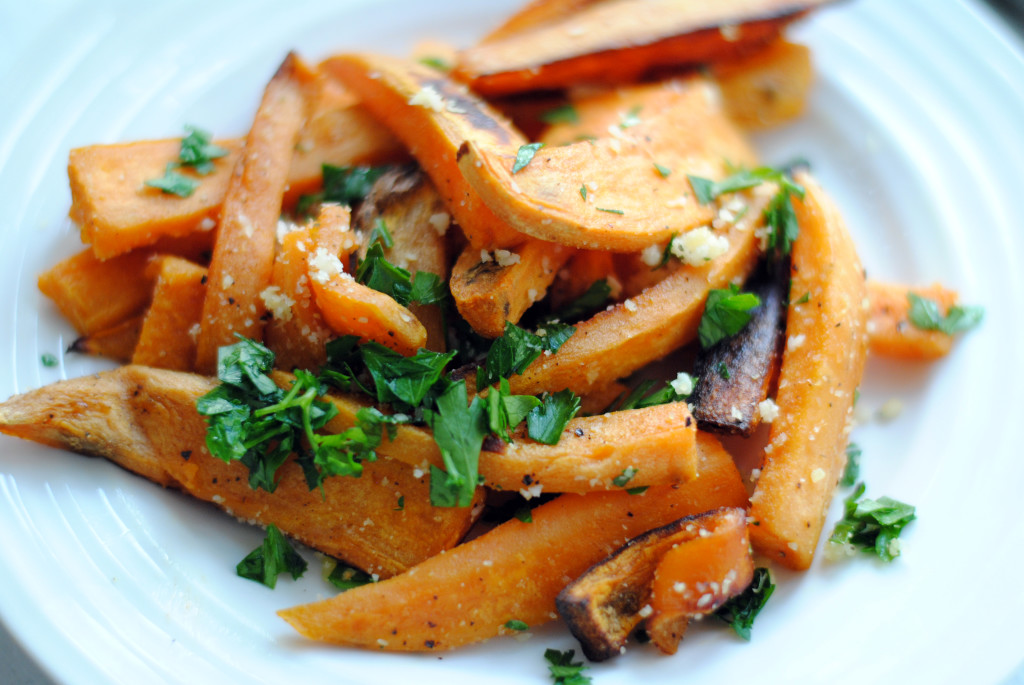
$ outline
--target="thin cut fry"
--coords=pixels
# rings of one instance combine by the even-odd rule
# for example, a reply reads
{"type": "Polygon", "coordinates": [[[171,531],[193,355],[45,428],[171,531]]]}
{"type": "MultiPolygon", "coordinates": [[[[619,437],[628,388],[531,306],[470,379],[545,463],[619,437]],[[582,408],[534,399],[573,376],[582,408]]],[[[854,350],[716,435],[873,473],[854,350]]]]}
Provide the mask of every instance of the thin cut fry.
{"type": "Polygon", "coordinates": [[[799,174],[796,180],[806,188],[806,199],[794,202],[801,232],[792,247],[792,280],[786,330],[787,337],[776,398],[779,414],[772,424],[761,473],[751,500],[751,539],[755,550],[797,571],[808,568],[814,556],[829,501],[842,472],[854,398],[863,373],[867,347],[867,293],[862,269],[853,243],[835,205],[808,174],[799,174]]]}
{"type": "Polygon", "coordinates": [[[197,349],[196,369],[209,374],[216,368],[217,348],[236,342],[236,334],[262,341],[263,318],[268,308],[259,296],[270,284],[273,266],[276,228],[296,139],[306,113],[304,85],[309,79],[306,67],[290,53],[268,85],[246,142],[245,150],[232,177],[225,198],[213,256],[209,268],[209,279],[197,349]]]}
{"type": "Polygon", "coordinates": [[[153,259],[147,267],[155,282],[152,301],[145,315],[138,342],[132,356],[132,363],[180,371],[193,371],[196,349],[196,338],[206,290],[207,268],[177,257],[168,256],[153,259]]]}
{"type": "Polygon", "coordinates": [[[363,586],[322,601],[283,610],[278,614],[309,638],[378,650],[401,651],[447,650],[510,632],[504,625],[514,619],[533,627],[548,622],[555,614],[555,598],[568,581],[624,543],[629,538],[683,516],[699,513],[721,506],[743,506],[745,490],[731,458],[713,437],[698,435],[701,460],[697,478],[679,486],[652,487],[641,495],[615,492],[563,496],[532,510],[532,523],[512,519],[480,537],[426,561],[408,573],[380,583],[363,586]]]}

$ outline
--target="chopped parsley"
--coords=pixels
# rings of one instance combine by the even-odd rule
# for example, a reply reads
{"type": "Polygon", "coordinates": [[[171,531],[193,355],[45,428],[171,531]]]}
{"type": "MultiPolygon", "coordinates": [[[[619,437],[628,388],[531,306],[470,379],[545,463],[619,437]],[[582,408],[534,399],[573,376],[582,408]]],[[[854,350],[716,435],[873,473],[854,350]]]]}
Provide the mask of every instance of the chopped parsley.
{"type": "Polygon", "coordinates": [[[336,563],[326,578],[333,586],[342,591],[348,590],[374,582],[373,577],[361,570],[342,563],[336,563]]]}
{"type": "Polygon", "coordinates": [[[518,508],[513,514],[516,519],[524,523],[533,523],[532,514],[532,508],[527,504],[525,504],[518,508]]]}
{"type": "Polygon", "coordinates": [[[526,417],[528,436],[535,441],[550,445],[557,444],[565,427],[580,409],[581,401],[571,390],[566,389],[553,394],[544,393],[541,403],[533,408],[526,417]]]}
{"type": "Polygon", "coordinates": [[[807,303],[810,299],[810,292],[808,291],[792,304],[798,305],[807,303]]]}
{"type": "Polygon", "coordinates": [[[517,173],[528,165],[533,159],[537,151],[543,147],[544,143],[540,142],[536,142],[523,145],[519,147],[512,170],[513,174],[517,173]]]}
{"type": "Polygon", "coordinates": [[[169,162],[166,166],[163,177],[149,179],[145,181],[145,186],[156,188],[166,194],[170,194],[185,198],[190,197],[200,185],[198,180],[183,175],[176,171],[178,164],[174,162],[169,162]]]}
{"type": "Polygon", "coordinates": [[[600,279],[593,282],[583,294],[555,313],[554,318],[560,321],[573,321],[589,316],[604,306],[611,294],[611,287],[606,279],[600,279]]]}
{"type": "Polygon", "coordinates": [[[396,505],[393,510],[396,511],[404,511],[405,505],[405,500],[404,496],[399,496],[396,505]]]}
{"type": "Polygon", "coordinates": [[[418,59],[419,63],[444,73],[451,71],[453,65],[448,61],[438,56],[425,56],[418,59]]]}
{"type": "Polygon", "coordinates": [[[840,480],[840,485],[847,487],[853,486],[857,482],[860,472],[860,459],[862,455],[862,449],[855,443],[850,442],[845,449],[847,460],[845,468],[840,480]]]}
{"type": "Polygon", "coordinates": [[[484,365],[478,368],[476,381],[478,390],[498,382],[502,378],[508,378],[515,374],[520,374],[539,356],[546,351],[555,353],[575,331],[575,327],[562,324],[548,323],[543,330],[544,336],[532,333],[506,321],[504,334],[493,342],[488,352],[484,365]]]}
{"type": "Polygon", "coordinates": [[[339,166],[324,163],[322,167],[322,190],[317,193],[300,196],[295,212],[301,216],[309,216],[317,205],[326,202],[335,202],[350,206],[354,203],[360,201],[367,195],[378,178],[391,169],[389,166],[368,166],[364,165],[348,166],[339,166]]]}
{"type": "Polygon", "coordinates": [[[623,210],[599,207],[595,207],[596,210],[607,213],[619,215],[624,215],[625,212],[623,210]]]}
{"type": "Polygon", "coordinates": [[[639,115],[642,110],[642,105],[637,105],[621,116],[621,119],[619,125],[621,129],[627,129],[639,125],[642,121],[639,115]]]}
{"type": "Polygon", "coordinates": [[[891,561],[900,555],[899,535],[904,527],[916,518],[914,506],[886,497],[875,499],[860,499],[866,489],[864,484],[860,482],[850,497],[845,500],[843,519],[838,522],[828,541],[829,545],[850,546],[875,555],[886,561],[891,561]]]}
{"type": "Polygon", "coordinates": [[[641,495],[649,489],[649,486],[639,486],[632,488],[627,488],[625,491],[630,495],[641,495]]]}
{"type": "Polygon", "coordinates": [[[274,524],[268,524],[266,531],[266,535],[261,545],[248,554],[236,567],[236,573],[241,577],[259,582],[272,589],[275,588],[278,576],[283,573],[289,573],[294,580],[300,578],[307,570],[307,563],[298,553],[274,524]]]}
{"type": "Polygon", "coordinates": [[[581,662],[572,662],[576,651],[571,649],[564,652],[554,649],[546,649],[544,654],[554,685],[587,685],[591,684],[591,678],[581,673],[588,668],[581,662]]]}
{"type": "Polygon", "coordinates": [[[486,398],[488,425],[491,432],[506,442],[511,442],[511,431],[530,415],[534,410],[542,405],[541,400],[536,397],[528,395],[511,395],[508,379],[502,378],[497,388],[492,388],[486,398]]]}
{"type": "Polygon", "coordinates": [[[616,487],[625,487],[635,476],[638,472],[637,467],[630,466],[623,470],[621,474],[613,479],[612,482],[616,487]]]}
{"type": "Polygon", "coordinates": [[[720,377],[724,380],[730,380],[731,374],[727,364],[725,361],[720,361],[716,368],[716,371],[720,377]]]}
{"type": "Polygon", "coordinates": [[[214,160],[229,155],[228,150],[212,143],[212,138],[210,134],[194,126],[185,125],[187,135],[182,138],[177,160],[167,163],[163,177],[145,180],[145,186],[156,188],[167,194],[171,194],[184,198],[191,196],[200,185],[199,181],[179,173],[177,169],[187,166],[202,177],[211,173],[215,170],[214,160]]]}
{"type": "MultiPolygon", "coordinates": [[[[407,306],[412,303],[425,304],[435,304],[444,300],[449,294],[448,286],[438,275],[424,271],[418,271],[414,276],[407,270],[393,264],[384,256],[384,248],[379,240],[375,240],[370,246],[365,257],[359,264],[355,273],[355,279],[359,283],[390,296],[403,306],[407,306]]],[[[388,240],[390,241],[390,234],[385,232],[388,240]]]]}
{"type": "Polygon", "coordinates": [[[732,285],[727,289],[712,289],[709,293],[698,330],[701,345],[703,349],[707,349],[722,340],[738,333],[751,319],[751,310],[760,305],[760,299],[754,293],[741,293],[736,285],[732,285]]]}
{"type": "Polygon", "coordinates": [[[581,120],[575,107],[571,104],[565,104],[546,111],[540,115],[540,119],[547,124],[556,124],[560,123],[571,124],[577,124],[581,120]]]}
{"type": "Polygon", "coordinates": [[[520,620],[513,619],[508,621],[504,625],[504,627],[510,630],[521,632],[526,631],[530,628],[528,624],[520,620]]]}
{"type": "Polygon", "coordinates": [[[394,243],[392,236],[384,220],[378,217],[368,236],[368,244],[371,245],[378,242],[386,249],[392,248],[394,243]]]}
{"type": "Polygon", "coordinates": [[[662,178],[666,178],[672,173],[671,169],[665,166],[658,163],[654,163],[654,167],[657,172],[662,178]]]}
{"type": "Polygon", "coordinates": [[[58,366],[58,360],[56,356],[50,353],[46,353],[42,355],[40,360],[44,367],[51,368],[58,366]]]}
{"type": "Polygon", "coordinates": [[[643,408],[660,405],[687,399],[692,392],[692,379],[686,374],[681,374],[675,380],[668,382],[660,389],[652,393],[648,394],[656,383],[652,380],[646,380],[639,383],[618,405],[615,410],[619,411],[643,408]],[[685,393],[679,392],[679,389],[687,390],[681,383],[681,378],[684,384],[690,383],[689,392],[685,393]]]}
{"type": "Polygon", "coordinates": [[[907,296],[911,306],[909,313],[910,322],[918,329],[926,331],[936,330],[949,335],[968,330],[980,324],[984,315],[984,308],[976,306],[963,306],[955,305],[949,308],[948,312],[944,317],[940,312],[938,304],[933,300],[918,295],[908,291],[907,296]]]}
{"type": "Polygon", "coordinates": [[[730,625],[738,636],[745,640],[750,640],[752,626],[758,614],[767,602],[774,591],[775,587],[768,568],[759,567],[755,569],[751,585],[739,595],[731,598],[713,614],[730,625]]]}
{"type": "Polygon", "coordinates": [[[581,184],[579,191],[580,195],[585,202],[588,198],[588,191],[585,185],[586,184],[581,184]]]}
{"type": "Polygon", "coordinates": [[[425,411],[426,421],[433,431],[445,465],[445,471],[431,465],[430,496],[432,505],[443,507],[465,507],[470,505],[478,482],[478,460],[483,441],[489,432],[485,407],[480,397],[474,397],[473,402],[469,403],[465,380],[451,385],[436,401],[436,409],[425,411]]]}

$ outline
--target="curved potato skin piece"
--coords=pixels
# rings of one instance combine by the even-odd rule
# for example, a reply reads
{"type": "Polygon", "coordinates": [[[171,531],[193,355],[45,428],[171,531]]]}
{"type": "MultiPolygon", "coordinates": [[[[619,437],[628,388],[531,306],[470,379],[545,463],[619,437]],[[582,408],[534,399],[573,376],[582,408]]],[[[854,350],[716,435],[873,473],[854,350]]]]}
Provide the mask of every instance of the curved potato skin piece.
{"type": "Polygon", "coordinates": [[[350,590],[333,598],[280,611],[279,615],[308,638],[377,650],[400,651],[446,650],[512,632],[503,626],[514,618],[535,627],[553,618],[557,593],[572,579],[636,535],[679,518],[723,506],[743,506],[746,491],[731,458],[714,437],[701,435],[697,441],[702,455],[697,479],[678,486],[652,487],[640,496],[621,492],[565,495],[532,510],[532,523],[511,519],[480,537],[426,561],[402,576],[350,590]]]}
{"type": "MultiPolygon", "coordinates": [[[[300,466],[291,459],[281,467],[279,484],[273,493],[248,487],[248,469],[239,462],[226,463],[210,455],[205,445],[206,423],[195,407],[197,398],[216,387],[216,381],[203,376],[139,366],[125,366],[108,372],[61,382],[14,397],[0,405],[0,432],[92,456],[101,456],[160,485],[180,489],[198,499],[211,502],[241,520],[277,525],[283,532],[327,554],[382,577],[395,575],[458,543],[477,516],[473,508],[435,508],[430,504],[428,477],[415,477],[411,466],[384,457],[366,465],[361,478],[337,477],[325,479],[322,490],[309,490],[300,466]],[[399,496],[404,497],[404,507],[397,506],[399,496]]],[[[340,416],[331,426],[341,431],[353,425],[340,416]]],[[[478,492],[476,502],[482,502],[482,492],[478,492]]]]}
{"type": "Polygon", "coordinates": [[[863,270],[854,245],[837,207],[809,174],[798,174],[796,180],[806,188],[805,200],[793,199],[801,233],[792,246],[792,281],[786,328],[787,343],[784,351],[776,400],[780,413],[772,424],[760,475],[750,502],[751,540],[755,550],[791,569],[802,570],[810,567],[834,489],[843,470],[855,392],[861,382],[867,351],[866,327],[868,300],[863,270]],[[801,301],[804,293],[810,293],[806,302],[801,301]]]}

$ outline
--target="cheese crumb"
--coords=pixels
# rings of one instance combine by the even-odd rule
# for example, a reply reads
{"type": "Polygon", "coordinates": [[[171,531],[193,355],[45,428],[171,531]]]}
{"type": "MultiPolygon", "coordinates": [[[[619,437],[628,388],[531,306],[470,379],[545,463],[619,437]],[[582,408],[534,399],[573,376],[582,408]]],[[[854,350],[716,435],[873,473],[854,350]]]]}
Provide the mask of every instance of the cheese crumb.
{"type": "Polygon", "coordinates": [[[420,106],[438,113],[442,112],[445,108],[444,100],[439,91],[434,86],[428,85],[422,88],[408,100],[408,105],[420,106]]]}
{"type": "Polygon", "coordinates": [[[642,618],[645,618],[649,616],[653,613],[653,609],[650,604],[647,604],[638,611],[637,615],[642,618]]]}
{"type": "Polygon", "coordinates": [[[701,226],[673,239],[670,246],[671,253],[687,265],[696,266],[701,266],[725,253],[729,248],[729,240],[724,236],[714,235],[707,226],[701,226]]]}
{"type": "Polygon", "coordinates": [[[292,317],[292,308],[296,301],[281,292],[280,286],[268,286],[259,294],[262,300],[275,319],[282,321],[289,321],[292,317]]]}
{"type": "Polygon", "coordinates": [[[216,221],[209,217],[203,218],[198,225],[198,229],[205,232],[211,230],[217,226],[216,221]]]}
{"type": "Polygon", "coordinates": [[[330,254],[326,248],[320,247],[310,259],[309,264],[313,271],[312,278],[321,284],[325,284],[333,277],[344,273],[344,269],[342,264],[337,256],[330,254]]]}
{"type": "Polygon", "coordinates": [[[740,39],[741,27],[737,25],[722,25],[719,30],[721,35],[727,41],[734,42],[740,39]]]}
{"type": "Polygon", "coordinates": [[[787,340],[787,351],[793,351],[798,349],[804,344],[806,340],[806,336],[803,334],[798,334],[800,335],[790,336],[787,340]]]}
{"type": "Polygon", "coordinates": [[[820,481],[825,478],[825,471],[820,467],[814,469],[811,473],[810,477],[812,482],[816,483],[820,481]]]}
{"type": "Polygon", "coordinates": [[[653,268],[659,265],[661,261],[663,252],[663,248],[658,245],[650,245],[641,252],[641,261],[646,265],[653,268]]]}
{"type": "Polygon", "coordinates": [[[636,312],[638,308],[635,302],[631,299],[626,299],[623,303],[624,308],[628,311],[632,312],[636,312]]]}
{"type": "Polygon", "coordinates": [[[772,399],[768,398],[758,404],[758,410],[761,420],[766,423],[771,423],[779,416],[779,409],[776,403],[772,399]]]}
{"type": "Polygon", "coordinates": [[[692,376],[685,372],[680,372],[674,380],[669,383],[670,386],[675,393],[679,395],[688,396],[694,391],[694,380],[692,376]]]}
{"type": "Polygon", "coordinates": [[[880,420],[889,421],[898,417],[902,412],[904,408],[903,402],[899,398],[893,397],[885,401],[878,410],[877,415],[880,420]]]}
{"type": "Polygon", "coordinates": [[[225,274],[222,279],[221,285],[223,289],[227,289],[234,285],[234,279],[229,275],[225,274]]]}
{"type": "Polygon", "coordinates": [[[494,258],[499,266],[505,267],[520,263],[521,259],[519,254],[503,249],[497,249],[494,253],[494,258]]]}
{"type": "Polygon", "coordinates": [[[450,215],[444,212],[440,212],[431,215],[428,220],[428,222],[433,229],[438,235],[443,236],[445,235],[449,227],[451,220],[450,215]]]}
{"type": "Polygon", "coordinates": [[[482,249],[480,253],[480,263],[487,263],[492,261],[492,257],[490,253],[486,250],[482,249]]]}
{"type": "Polygon", "coordinates": [[[238,218],[239,223],[244,233],[247,238],[252,238],[254,234],[254,227],[250,219],[244,214],[240,214],[238,218]]]}
{"type": "Polygon", "coordinates": [[[742,421],[744,417],[742,412],[734,405],[732,405],[730,411],[730,415],[733,420],[738,421],[742,421]]]}
{"type": "Polygon", "coordinates": [[[541,483],[537,483],[528,488],[520,489],[519,493],[527,500],[538,497],[542,494],[543,486],[541,483]]]}

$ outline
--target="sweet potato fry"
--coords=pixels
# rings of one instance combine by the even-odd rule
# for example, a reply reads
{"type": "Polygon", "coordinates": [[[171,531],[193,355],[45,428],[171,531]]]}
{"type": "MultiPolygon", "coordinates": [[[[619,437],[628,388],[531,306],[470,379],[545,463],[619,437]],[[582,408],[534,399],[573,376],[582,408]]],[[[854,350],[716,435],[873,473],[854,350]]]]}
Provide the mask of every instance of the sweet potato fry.
{"type": "Polygon", "coordinates": [[[181,371],[193,371],[196,348],[196,337],[206,290],[207,268],[177,257],[165,256],[155,258],[148,264],[148,274],[155,282],[152,300],[144,318],[139,338],[131,359],[134,364],[181,371]]]}
{"type": "Polygon", "coordinates": [[[449,211],[474,247],[481,249],[507,248],[522,242],[527,238],[496,218],[466,183],[456,164],[456,152],[465,139],[485,141],[488,146],[514,151],[527,141],[485,102],[435,70],[420,64],[382,56],[347,55],[328,59],[322,66],[325,71],[337,78],[359,96],[370,111],[402,140],[438,189],[449,211]]]}
{"type": "MultiPolygon", "coordinates": [[[[709,289],[724,287],[735,278],[744,279],[752,270],[758,257],[758,248],[752,225],[746,218],[726,233],[730,246],[726,253],[702,267],[680,266],[661,282],[637,296],[576,325],[576,332],[555,355],[540,357],[520,375],[514,375],[508,380],[515,394],[535,394],[567,388],[584,395],[593,388],[626,376],[694,339],[709,289]]],[[[747,216],[754,217],[761,212],[752,207],[747,216]]]]}
{"type": "Polygon", "coordinates": [[[0,432],[89,455],[101,456],[162,486],[178,488],[199,499],[212,502],[240,519],[274,524],[292,537],[360,568],[385,577],[399,573],[459,542],[476,516],[472,508],[437,509],[430,504],[428,479],[414,477],[411,467],[388,458],[365,464],[362,478],[335,477],[324,480],[324,491],[309,491],[300,466],[293,461],[285,462],[277,488],[273,493],[249,489],[247,468],[238,462],[228,464],[211,456],[205,446],[206,424],[195,408],[197,398],[214,388],[216,381],[198,375],[127,365],[108,372],[58,383],[12,398],[0,405],[0,432]],[[396,506],[399,497],[404,497],[402,508],[396,506]]]}
{"type": "Polygon", "coordinates": [[[298,631],[309,638],[379,650],[412,651],[446,650],[509,632],[504,626],[513,619],[535,626],[549,621],[554,614],[556,596],[568,581],[624,543],[628,538],[678,518],[723,506],[742,506],[746,493],[731,458],[711,436],[698,436],[701,461],[696,479],[678,486],[652,487],[641,495],[614,492],[562,496],[532,510],[532,524],[512,519],[482,536],[424,562],[409,572],[387,581],[350,590],[331,599],[291,608],[278,613],[298,631]]]}
{"type": "Polygon", "coordinates": [[[41,274],[38,279],[38,286],[41,292],[52,300],[80,334],[87,336],[106,330],[143,313],[151,297],[153,282],[146,268],[152,253],[145,251],[137,251],[104,261],[98,259],[87,249],[60,262],[41,274]]]}
{"type": "Polygon", "coordinates": [[[687,177],[688,173],[716,179],[727,174],[727,162],[750,167],[757,158],[737,129],[723,114],[714,86],[702,78],[658,86],[674,94],[661,109],[648,108],[633,114],[611,126],[596,140],[539,149],[524,168],[516,151],[488,146],[483,142],[469,139],[459,150],[459,167],[468,182],[499,219],[536,238],[582,248],[631,252],[666,243],[673,236],[711,221],[711,209],[697,202],[687,177]]]}
{"type": "MultiPolygon", "coordinates": [[[[731,543],[736,536],[724,535],[725,530],[741,532],[742,555],[753,572],[742,509],[725,508],[702,514],[684,517],[631,539],[608,558],[597,563],[562,590],[556,600],[558,611],[580,643],[584,654],[590,661],[604,661],[618,654],[632,630],[645,619],[641,612],[652,598],[651,589],[657,573],[662,584],[670,577],[707,583],[713,580],[720,582],[727,574],[710,573],[709,562],[703,559],[704,568],[693,568],[694,552],[715,548],[715,553],[732,550],[733,545],[723,545],[721,539],[710,544],[703,541],[709,537],[728,538],[731,543]],[[690,567],[681,572],[676,563],[666,564],[661,560],[685,547],[690,567]]],[[[742,591],[750,581],[737,574],[721,592],[742,591]]],[[[734,561],[734,554],[722,559],[711,561],[710,565],[727,565],[734,561]]],[[[663,612],[656,622],[658,634],[669,615],[663,612]]],[[[710,610],[695,609],[692,613],[685,613],[685,617],[710,610]]],[[[690,582],[691,593],[698,583],[690,582]]]]}
{"type": "Polygon", "coordinates": [[[571,16],[575,13],[603,0],[533,0],[504,21],[501,25],[491,31],[478,42],[482,45],[495,42],[516,34],[571,16]]]}
{"type": "Polygon", "coordinates": [[[270,285],[274,259],[275,234],[289,167],[299,130],[306,115],[305,86],[310,77],[305,66],[291,53],[268,84],[247,139],[245,149],[226,191],[216,242],[209,269],[209,278],[197,348],[196,369],[209,374],[215,369],[218,347],[235,343],[237,334],[262,341],[263,317],[268,310],[259,295],[270,285]]]}
{"type": "Polygon", "coordinates": [[[746,52],[776,37],[786,25],[827,0],[763,0],[757,3],[744,0],[723,0],[713,3],[681,3],[670,0],[610,0],[590,4],[572,13],[553,11],[554,19],[534,23],[533,27],[506,33],[496,40],[489,40],[461,52],[453,74],[484,95],[494,96],[529,90],[559,89],[588,82],[629,82],[654,67],[710,63],[746,52]]]}
{"type": "Polygon", "coordinates": [[[470,246],[463,250],[452,270],[450,285],[453,298],[462,317],[481,335],[492,338],[502,336],[506,320],[516,324],[533,303],[542,299],[561,267],[575,251],[565,246],[531,239],[513,251],[497,250],[493,253],[478,250],[470,246]]]}
{"type": "Polygon", "coordinates": [[[694,375],[700,379],[690,400],[699,428],[713,432],[739,434],[749,437],[762,421],[758,405],[767,398],[779,368],[784,337],[786,302],[789,286],[789,270],[787,264],[778,264],[776,273],[763,273],[744,289],[759,296],[761,304],[752,311],[750,320],[739,333],[722,340],[711,348],[700,353],[694,366],[694,375]],[[724,364],[727,374],[720,372],[724,364]]]}
{"type": "MultiPolygon", "coordinates": [[[[444,281],[448,280],[449,267],[446,234],[452,220],[440,196],[428,177],[417,166],[409,165],[386,172],[374,184],[353,218],[354,227],[364,236],[363,255],[368,242],[379,224],[384,225],[393,243],[386,251],[389,261],[409,271],[412,276],[421,271],[436,274],[444,281]]],[[[443,353],[447,348],[445,324],[440,306],[414,304],[408,308],[423,325],[427,332],[426,349],[443,353]]]]}
{"type": "Polygon", "coordinates": [[[142,329],[143,316],[137,316],[126,320],[107,329],[88,335],[79,337],[69,346],[68,351],[106,357],[110,359],[124,363],[128,363],[131,359],[142,329]]]}
{"type": "Polygon", "coordinates": [[[657,564],[650,587],[650,613],[644,625],[653,642],[665,653],[674,654],[681,634],[679,627],[684,626],[689,618],[710,614],[731,598],[743,592],[752,582],[754,569],[744,509],[721,509],[693,518],[684,529],[691,535],[666,551],[657,564]]]}
{"type": "Polygon", "coordinates": [[[610,297],[618,296],[618,279],[614,259],[614,253],[592,250],[581,250],[575,252],[565,265],[559,270],[554,283],[549,292],[548,297],[553,311],[558,311],[576,300],[598,281],[604,280],[608,283],[610,297]]]}
{"type": "Polygon", "coordinates": [[[793,244],[791,293],[786,326],[787,341],[781,368],[776,401],[780,412],[771,427],[760,476],[751,499],[751,537],[755,550],[797,571],[810,567],[831,496],[843,468],[854,396],[862,376],[867,348],[867,293],[860,261],[837,208],[808,174],[797,174],[797,181],[806,187],[805,201],[794,202],[801,233],[793,244]],[[806,301],[800,294],[810,293],[806,301]]]}
{"type": "Polygon", "coordinates": [[[720,87],[726,112],[731,119],[746,130],[757,130],[779,125],[796,118],[803,112],[813,79],[813,71],[809,49],[805,46],[789,42],[781,38],[748,55],[714,64],[710,71],[720,87]]]}
{"type": "MultiPolygon", "coordinates": [[[[143,185],[146,180],[162,176],[167,163],[178,159],[180,139],[89,146],[73,149],[69,155],[68,170],[72,199],[70,216],[81,228],[83,242],[90,243],[97,257],[105,259],[139,247],[150,245],[162,236],[182,236],[215,224],[244,141],[237,139],[216,140],[216,144],[228,150],[228,156],[214,161],[214,172],[198,178],[202,183],[188,199],[169,195],[143,185]]],[[[385,128],[378,124],[353,96],[332,79],[320,76],[313,89],[311,113],[299,136],[291,163],[283,204],[290,206],[301,193],[311,192],[321,184],[322,164],[378,164],[405,159],[405,151],[385,128]]]]}
{"type": "Polygon", "coordinates": [[[926,287],[913,287],[902,284],[886,283],[868,280],[867,287],[870,308],[867,326],[869,353],[876,355],[911,360],[934,360],[950,353],[954,337],[937,330],[923,330],[914,326],[909,319],[910,304],[908,292],[937,302],[941,314],[945,316],[958,299],[957,293],[936,283],[926,287]]]}

